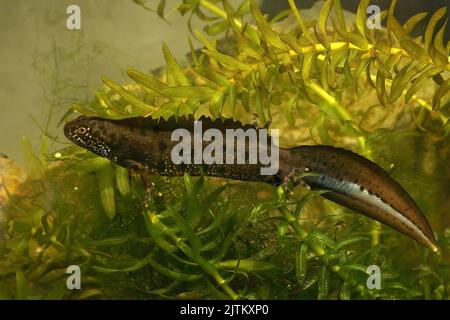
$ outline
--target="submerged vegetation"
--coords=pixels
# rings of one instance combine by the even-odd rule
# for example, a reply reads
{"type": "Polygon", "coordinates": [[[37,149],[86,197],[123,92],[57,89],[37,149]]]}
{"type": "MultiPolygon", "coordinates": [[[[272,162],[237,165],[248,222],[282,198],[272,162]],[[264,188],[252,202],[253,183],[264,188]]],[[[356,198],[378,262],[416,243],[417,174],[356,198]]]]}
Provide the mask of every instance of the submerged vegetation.
{"type": "MultiPolygon", "coordinates": [[[[63,299],[110,298],[354,299],[450,299],[450,228],[448,191],[450,187],[450,114],[449,43],[443,44],[445,8],[432,13],[424,34],[418,38],[410,35],[414,27],[428,15],[420,12],[402,25],[395,19],[396,0],[381,16],[387,28],[370,30],[366,26],[368,0],[361,1],[353,23],[345,20],[339,0],[326,0],[316,22],[305,20],[293,1],[288,0],[292,8],[268,21],[253,1],[245,1],[235,10],[226,1],[184,0],[177,8],[181,13],[196,16],[207,22],[205,33],[192,29],[192,33],[202,44],[202,50],[191,49],[191,64],[179,64],[164,43],[163,52],[167,64],[163,74],[150,74],[129,68],[127,73],[134,82],[122,85],[104,77],[105,88],[98,90],[90,103],[74,105],[73,112],[116,119],[141,115],[156,118],[191,114],[230,118],[280,129],[280,142],[283,147],[305,144],[326,144],[346,147],[376,161],[401,182],[417,201],[435,230],[440,250],[437,255],[390,229],[319,197],[321,191],[309,191],[304,188],[276,188],[259,183],[238,182],[206,177],[154,177],[156,197],[148,199],[138,176],[74,145],[49,153],[47,136],[42,138],[41,150],[36,154],[25,139],[23,144],[28,163],[28,179],[20,191],[9,195],[4,238],[0,239],[0,297],[5,298],[63,299]],[[82,271],[82,290],[67,290],[66,267],[78,264],[82,271]],[[370,264],[381,268],[381,289],[367,289],[366,284],[370,264]]],[[[164,18],[165,1],[161,1],[156,11],[164,18]]]]}

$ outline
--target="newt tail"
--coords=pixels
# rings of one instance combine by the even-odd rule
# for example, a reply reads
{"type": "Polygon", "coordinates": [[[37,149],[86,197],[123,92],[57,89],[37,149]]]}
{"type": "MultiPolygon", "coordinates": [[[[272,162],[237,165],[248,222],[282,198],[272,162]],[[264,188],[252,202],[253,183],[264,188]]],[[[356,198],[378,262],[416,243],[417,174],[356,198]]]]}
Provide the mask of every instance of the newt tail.
{"type": "MultiPolygon", "coordinates": [[[[271,176],[260,175],[261,164],[174,164],[171,160],[171,151],[178,142],[170,140],[172,131],[181,127],[192,132],[194,120],[192,117],[188,118],[161,120],[140,117],[116,120],[82,116],[64,125],[64,133],[73,142],[126,168],[140,167],[153,175],[179,176],[186,172],[192,175],[207,175],[247,181],[258,181],[274,184],[289,180],[296,184],[302,180],[312,188],[329,190],[321,196],[361,213],[386,225],[408,236],[436,252],[438,247],[429,223],[415,202],[402,186],[377,164],[357,154],[347,150],[330,146],[303,146],[287,149],[279,148],[279,172],[271,176]],[[297,177],[306,172],[314,174],[297,177]]],[[[227,129],[261,129],[230,120],[213,120],[203,117],[199,119],[205,128],[214,128],[223,132],[227,129]]]]}

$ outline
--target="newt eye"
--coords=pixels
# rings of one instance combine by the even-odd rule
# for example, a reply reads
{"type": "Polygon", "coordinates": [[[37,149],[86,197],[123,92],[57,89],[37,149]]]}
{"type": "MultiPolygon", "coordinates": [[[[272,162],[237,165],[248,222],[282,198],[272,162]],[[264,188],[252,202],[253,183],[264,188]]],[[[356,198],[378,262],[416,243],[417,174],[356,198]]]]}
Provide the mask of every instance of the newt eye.
{"type": "Polygon", "coordinates": [[[84,127],[79,127],[77,130],[78,133],[81,134],[85,134],[87,131],[88,130],[84,127]]]}

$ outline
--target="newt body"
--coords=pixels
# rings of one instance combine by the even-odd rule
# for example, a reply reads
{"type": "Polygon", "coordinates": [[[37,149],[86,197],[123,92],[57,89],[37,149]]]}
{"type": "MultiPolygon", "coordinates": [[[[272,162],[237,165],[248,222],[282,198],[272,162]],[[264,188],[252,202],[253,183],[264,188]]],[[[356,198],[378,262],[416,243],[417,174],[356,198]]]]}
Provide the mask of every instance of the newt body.
{"type": "MultiPolygon", "coordinates": [[[[193,131],[194,118],[170,119],[166,121],[139,117],[120,120],[111,120],[100,118],[82,116],[64,125],[64,133],[73,142],[126,168],[141,167],[153,175],[179,176],[186,172],[194,176],[203,175],[214,176],[247,181],[258,181],[275,184],[290,180],[295,184],[300,182],[298,175],[307,172],[315,173],[300,179],[312,188],[329,190],[322,195],[328,199],[381,222],[412,238],[436,252],[437,244],[428,222],[414,201],[404,189],[380,167],[367,159],[348,150],[327,146],[303,146],[287,149],[279,148],[279,172],[274,175],[260,175],[261,164],[174,164],[171,159],[171,151],[178,141],[171,141],[172,130],[182,128],[193,131]]],[[[202,117],[201,120],[205,129],[215,128],[223,132],[227,129],[259,129],[230,120],[213,120],[202,117]]]]}

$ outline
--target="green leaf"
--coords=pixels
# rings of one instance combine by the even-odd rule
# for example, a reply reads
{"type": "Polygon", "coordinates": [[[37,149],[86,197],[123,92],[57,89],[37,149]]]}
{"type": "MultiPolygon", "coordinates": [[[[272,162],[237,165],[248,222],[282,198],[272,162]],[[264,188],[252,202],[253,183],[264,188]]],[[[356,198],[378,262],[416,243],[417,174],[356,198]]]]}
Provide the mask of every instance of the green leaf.
{"type": "Polygon", "coordinates": [[[354,85],[356,80],[353,76],[352,76],[350,67],[349,63],[349,59],[346,59],[344,63],[344,65],[343,69],[345,78],[350,84],[354,85]]]}
{"type": "Polygon", "coordinates": [[[359,48],[363,50],[367,50],[369,45],[368,41],[364,38],[356,34],[341,30],[338,30],[339,35],[347,41],[359,48]]]}
{"type": "Polygon", "coordinates": [[[365,70],[366,78],[367,83],[374,88],[376,88],[376,85],[373,83],[370,70],[371,70],[372,59],[369,59],[369,61],[366,66],[365,70]]]}
{"type": "Polygon", "coordinates": [[[307,239],[310,240],[318,242],[322,247],[327,248],[325,247],[334,248],[335,244],[335,241],[328,235],[324,233],[317,230],[314,230],[308,234],[307,239]]]}
{"type": "Polygon", "coordinates": [[[214,117],[218,117],[222,115],[223,108],[225,100],[225,94],[218,93],[215,97],[214,96],[211,100],[209,104],[209,110],[213,116],[214,117]]]}
{"type": "Polygon", "coordinates": [[[333,0],[327,0],[323,6],[320,12],[318,21],[317,22],[315,29],[316,33],[316,36],[319,41],[325,48],[329,49],[329,43],[326,30],[328,18],[329,17],[333,0]]]}
{"type": "Polygon", "coordinates": [[[116,165],[115,168],[117,186],[120,193],[124,196],[128,194],[130,189],[129,183],[129,179],[128,170],[125,168],[116,165]]]}
{"type": "Polygon", "coordinates": [[[361,0],[358,6],[358,7],[356,15],[356,20],[355,22],[358,30],[362,37],[366,38],[365,32],[366,28],[367,14],[367,8],[369,4],[370,0],[361,0]]]}
{"type": "Polygon", "coordinates": [[[192,250],[195,255],[199,255],[202,245],[200,238],[196,234],[192,226],[187,219],[183,218],[179,212],[174,208],[168,208],[167,212],[173,220],[175,224],[182,232],[189,242],[189,243],[192,248],[192,250]]]}
{"type": "Polygon", "coordinates": [[[361,59],[357,66],[355,71],[354,73],[354,77],[355,79],[359,79],[361,76],[363,72],[371,61],[371,58],[364,58],[366,59],[361,59]]]}
{"type": "Polygon", "coordinates": [[[404,30],[402,26],[395,17],[394,14],[395,8],[397,1],[398,0],[393,0],[389,9],[387,17],[388,17],[387,24],[388,33],[390,34],[392,31],[395,35],[396,37],[400,42],[402,39],[406,39],[409,37],[407,32],[404,30]]]}
{"type": "Polygon", "coordinates": [[[104,291],[102,289],[94,288],[90,288],[85,290],[84,290],[79,293],[75,295],[74,299],[79,300],[90,299],[94,299],[92,298],[98,296],[102,296],[104,295],[104,291]]]}
{"type": "Polygon", "coordinates": [[[186,87],[180,86],[182,87],[169,87],[162,90],[162,94],[169,98],[180,98],[193,99],[197,99],[201,101],[208,101],[216,97],[221,92],[206,86],[184,86],[186,87]]]}
{"type": "Polygon", "coordinates": [[[297,95],[296,95],[291,98],[290,98],[289,102],[284,104],[283,113],[283,114],[287,121],[290,127],[293,127],[295,124],[295,120],[293,116],[292,109],[296,103],[297,98],[298,99],[297,95]]]}
{"type": "Polygon", "coordinates": [[[343,282],[340,288],[339,293],[339,298],[342,300],[350,300],[351,298],[351,289],[349,284],[347,283],[349,282],[343,282]]]}
{"type": "Polygon", "coordinates": [[[93,270],[94,269],[99,272],[105,273],[126,272],[130,272],[139,270],[149,264],[150,266],[158,272],[170,278],[182,281],[198,281],[203,275],[188,274],[176,271],[166,267],[155,261],[152,252],[150,255],[130,266],[126,268],[119,269],[100,267],[102,266],[93,266],[93,270]]]}
{"type": "Polygon", "coordinates": [[[188,79],[177,62],[174,58],[167,45],[163,41],[163,45],[162,47],[165,59],[167,66],[166,74],[167,78],[167,84],[170,86],[180,85],[183,86],[189,86],[190,84],[188,79]]]}
{"type": "Polygon", "coordinates": [[[338,242],[336,246],[336,250],[339,250],[351,244],[363,241],[370,241],[370,237],[364,236],[355,236],[355,237],[344,239],[338,242]]]}
{"type": "Polygon", "coordinates": [[[445,290],[445,286],[442,284],[441,284],[433,291],[432,295],[433,299],[438,300],[442,300],[442,299],[444,295],[445,290]]]}
{"type": "Polygon", "coordinates": [[[29,140],[24,136],[22,136],[21,144],[22,146],[22,152],[23,152],[26,163],[26,167],[27,175],[33,179],[37,179],[41,177],[43,173],[41,169],[41,165],[39,161],[37,156],[35,154],[32,146],[29,140]]]}
{"type": "Polygon", "coordinates": [[[367,274],[367,266],[355,263],[350,263],[342,266],[342,269],[349,270],[357,271],[361,272],[365,274],[367,274]]]}
{"type": "Polygon", "coordinates": [[[174,115],[179,115],[180,105],[181,105],[181,101],[168,101],[151,114],[152,118],[163,118],[167,120],[169,118],[174,115]]]}
{"type": "Polygon", "coordinates": [[[396,53],[388,56],[388,57],[384,62],[384,63],[379,59],[378,59],[380,66],[379,64],[379,69],[383,72],[384,76],[388,79],[392,79],[391,71],[393,72],[396,67],[398,66],[400,61],[403,56],[402,52],[398,52],[396,53]]]}
{"type": "Polygon", "coordinates": [[[113,219],[115,215],[115,205],[114,194],[113,177],[112,168],[111,164],[110,164],[97,171],[97,178],[100,195],[101,202],[105,212],[108,218],[113,219]]]}
{"type": "Polygon", "coordinates": [[[122,98],[133,106],[140,110],[146,112],[144,113],[148,113],[155,110],[156,108],[147,104],[140,99],[135,95],[118,84],[113,81],[106,78],[107,77],[102,77],[102,81],[110,88],[121,96],[122,98]]]}
{"type": "Polygon", "coordinates": [[[329,70],[330,70],[330,66],[328,57],[328,53],[327,55],[320,65],[320,82],[322,86],[325,91],[329,91],[330,89],[329,81],[328,77],[330,73],[329,70]]]}
{"type": "Polygon", "coordinates": [[[215,85],[223,87],[229,87],[232,83],[228,78],[221,73],[217,72],[211,68],[200,65],[199,65],[195,67],[195,71],[204,79],[212,85],[215,85]]]}
{"type": "Polygon", "coordinates": [[[245,0],[241,1],[239,6],[236,11],[236,16],[243,16],[246,14],[251,12],[250,4],[250,0],[245,0]]]}
{"type": "Polygon", "coordinates": [[[301,72],[302,78],[305,83],[309,82],[311,70],[314,62],[316,61],[317,54],[316,52],[311,50],[306,53],[305,54],[303,58],[303,64],[301,72]]]}
{"type": "Polygon", "coordinates": [[[227,30],[229,26],[229,22],[227,21],[220,21],[211,25],[207,25],[204,27],[204,31],[210,36],[215,36],[226,31],[227,30]]]}
{"type": "Polygon", "coordinates": [[[197,54],[197,52],[192,43],[192,41],[191,37],[188,37],[188,39],[191,55],[192,61],[193,59],[194,66],[198,66],[200,62],[199,63],[199,58],[197,54]]]}
{"type": "Polygon", "coordinates": [[[263,94],[261,89],[257,89],[254,95],[254,102],[257,115],[261,125],[266,123],[266,118],[264,110],[266,109],[265,106],[263,98],[262,99],[263,94]]]}
{"type": "Polygon", "coordinates": [[[384,72],[381,71],[383,70],[378,70],[376,77],[376,91],[377,97],[379,101],[382,105],[386,105],[387,103],[385,93],[385,77],[384,72]]]}
{"type": "Polygon", "coordinates": [[[316,43],[315,41],[309,33],[307,28],[302,18],[301,17],[299,12],[294,1],[295,0],[288,0],[290,6],[296,18],[301,30],[309,42],[314,45],[316,43]]]}
{"type": "MultiPolygon", "coordinates": [[[[300,199],[297,203],[297,204],[294,211],[295,216],[298,218],[300,217],[303,211],[305,204],[312,199],[329,191],[325,190],[313,190],[315,191],[310,191],[302,197],[300,199]]],[[[303,176],[309,176],[314,175],[310,173],[306,175],[303,176]]],[[[297,177],[301,179],[301,176],[297,177]]]]}
{"type": "Polygon", "coordinates": [[[19,300],[23,300],[27,299],[27,288],[26,277],[23,271],[22,270],[18,270],[17,272],[16,270],[16,299],[19,300]]]}
{"type": "Polygon", "coordinates": [[[236,91],[236,87],[233,85],[232,84],[229,88],[228,92],[228,96],[229,104],[230,105],[232,110],[232,114],[234,116],[235,114],[237,102],[236,104],[236,95],[237,95],[236,91]]]}
{"type": "Polygon", "coordinates": [[[130,67],[127,70],[127,75],[139,84],[146,88],[155,92],[159,93],[166,88],[167,88],[167,85],[155,77],[151,75],[143,73],[130,67]]]}
{"type": "Polygon", "coordinates": [[[318,276],[318,300],[323,300],[328,298],[329,286],[329,271],[326,265],[322,265],[324,266],[319,267],[318,276]]]}
{"type": "MultiPolygon", "coordinates": [[[[107,117],[112,119],[117,118],[121,118],[130,114],[127,112],[126,108],[123,107],[123,104],[119,103],[118,102],[117,107],[115,103],[112,103],[111,98],[111,92],[99,91],[95,93],[95,95],[101,106],[104,106],[104,110],[99,110],[101,115],[103,112],[101,111],[105,111],[107,117]]],[[[99,117],[99,114],[94,115],[99,117]]]]}
{"type": "Polygon", "coordinates": [[[132,0],[134,3],[140,6],[146,10],[151,11],[155,11],[145,5],[145,0],[132,0]]]}
{"type": "Polygon", "coordinates": [[[335,11],[338,24],[338,29],[345,32],[347,31],[346,29],[344,16],[340,0],[333,0],[335,11]]]}
{"type": "Polygon", "coordinates": [[[394,16],[396,4],[397,4],[397,0],[392,0],[388,11],[387,18],[387,32],[388,38],[390,43],[392,43],[391,34],[393,32],[392,27],[392,22],[395,21],[396,21],[394,16]]]}
{"type": "Polygon", "coordinates": [[[286,50],[288,49],[284,43],[280,40],[277,34],[266,20],[262,14],[256,1],[255,0],[251,0],[250,5],[251,11],[258,27],[261,36],[266,42],[275,47],[279,49],[286,50]]]}
{"type": "MultiPolygon", "coordinates": [[[[433,44],[436,50],[446,58],[447,56],[447,52],[445,48],[444,47],[444,33],[446,29],[447,23],[447,21],[446,21],[437,33],[434,39],[433,44]]],[[[445,60],[447,60],[446,64],[448,61],[448,59],[445,60]]]]}
{"type": "Polygon", "coordinates": [[[253,71],[252,67],[248,64],[237,59],[231,56],[220,53],[216,51],[206,50],[208,49],[203,49],[202,52],[203,52],[209,56],[216,60],[225,66],[231,69],[235,69],[245,71],[253,71]]]}
{"type": "Polygon", "coordinates": [[[444,132],[445,132],[444,136],[446,137],[450,136],[450,119],[448,119],[445,124],[444,127],[444,132]]]}
{"type": "MultiPolygon", "coordinates": [[[[258,60],[260,60],[262,56],[260,50],[254,49],[248,40],[244,36],[242,30],[236,24],[234,15],[229,5],[224,5],[224,9],[226,10],[228,18],[229,23],[234,36],[239,47],[241,52],[245,54],[258,60]]],[[[257,43],[252,44],[256,47],[257,43]]]]}
{"type": "Polygon", "coordinates": [[[400,46],[411,56],[420,60],[424,62],[428,62],[428,55],[425,49],[413,41],[408,39],[401,39],[400,42],[400,46]]]}
{"type": "Polygon", "coordinates": [[[72,109],[77,112],[81,114],[81,115],[90,116],[98,116],[99,114],[99,112],[92,111],[85,106],[77,103],[73,103],[72,105],[72,109]]]}
{"type": "Polygon", "coordinates": [[[427,49],[430,45],[432,41],[433,36],[436,25],[441,18],[445,15],[447,7],[442,7],[435,12],[431,18],[427,26],[424,37],[424,44],[427,49]]]}
{"type": "Polygon", "coordinates": [[[395,76],[392,83],[391,88],[389,100],[391,104],[399,98],[410,81],[414,76],[417,72],[416,68],[412,67],[411,66],[412,62],[410,62],[401,69],[399,71],[395,76]]]}
{"type": "Polygon", "coordinates": [[[411,32],[417,24],[425,18],[428,14],[427,12],[422,12],[413,16],[407,20],[403,26],[404,31],[408,34],[412,33],[411,32]]]}
{"type": "Polygon", "coordinates": [[[61,278],[61,280],[54,283],[50,284],[51,289],[47,291],[46,292],[42,299],[45,300],[60,300],[64,299],[64,298],[67,293],[67,285],[65,280],[61,278]]]}
{"type": "Polygon", "coordinates": [[[308,246],[304,242],[299,248],[296,254],[296,258],[295,262],[296,266],[296,276],[297,282],[300,287],[302,286],[306,278],[307,272],[307,258],[308,246]]]}
{"type": "Polygon", "coordinates": [[[430,44],[428,48],[428,52],[433,62],[438,65],[446,66],[448,63],[448,57],[440,52],[435,48],[434,44],[430,44]]]}
{"type": "MultiPolygon", "coordinates": [[[[98,247],[99,246],[110,246],[119,245],[130,242],[131,241],[139,239],[137,235],[133,233],[127,233],[123,234],[120,234],[116,236],[105,238],[99,240],[87,239],[83,239],[83,242],[90,246],[98,247]]],[[[65,274],[65,270],[64,268],[64,272],[65,274]]]]}
{"type": "Polygon", "coordinates": [[[280,239],[284,238],[286,234],[288,225],[290,225],[286,222],[281,222],[283,223],[278,224],[277,229],[277,234],[280,239]]]}
{"type": "Polygon", "coordinates": [[[272,25],[277,22],[282,21],[286,18],[292,13],[290,9],[285,9],[287,10],[283,10],[277,13],[272,17],[270,19],[269,23],[272,25]]]}
{"type": "Polygon", "coordinates": [[[440,100],[446,95],[450,95],[450,79],[447,79],[446,81],[442,83],[436,91],[433,97],[432,102],[433,109],[439,109],[440,107],[440,100]]]}
{"type": "Polygon", "coordinates": [[[164,14],[165,9],[166,5],[166,0],[160,0],[160,1],[157,8],[157,15],[161,18],[167,22],[167,21],[164,14]]]}
{"type": "Polygon", "coordinates": [[[325,121],[326,117],[325,113],[322,113],[319,117],[317,121],[316,120],[316,125],[322,144],[329,145],[333,145],[332,140],[328,132],[327,126],[325,121]]]}
{"type": "Polygon", "coordinates": [[[207,212],[208,208],[210,208],[219,197],[225,190],[231,186],[232,185],[227,184],[216,188],[215,190],[208,194],[208,196],[204,199],[203,199],[200,205],[201,209],[200,211],[207,212]]]}
{"type": "Polygon", "coordinates": [[[178,248],[164,239],[164,236],[166,232],[167,227],[157,218],[154,212],[146,212],[144,215],[144,220],[146,229],[148,233],[152,238],[157,246],[162,249],[169,254],[173,254],[174,251],[178,248]]]}
{"type": "Polygon", "coordinates": [[[388,40],[383,39],[379,39],[376,41],[375,48],[376,49],[387,55],[390,55],[390,51],[391,47],[387,41],[388,40]]]}
{"type": "Polygon", "coordinates": [[[437,67],[431,67],[431,68],[421,74],[416,78],[413,80],[411,85],[407,91],[405,95],[405,103],[408,103],[409,101],[416,92],[422,87],[423,87],[430,78],[439,73],[442,72],[441,68],[437,67]]]}

